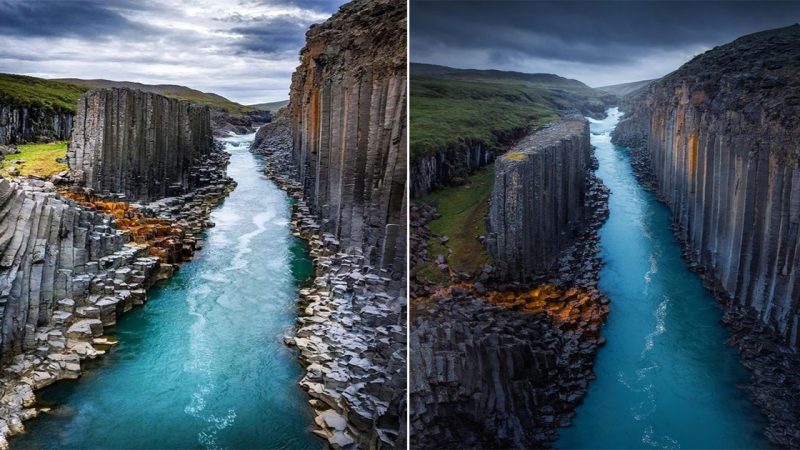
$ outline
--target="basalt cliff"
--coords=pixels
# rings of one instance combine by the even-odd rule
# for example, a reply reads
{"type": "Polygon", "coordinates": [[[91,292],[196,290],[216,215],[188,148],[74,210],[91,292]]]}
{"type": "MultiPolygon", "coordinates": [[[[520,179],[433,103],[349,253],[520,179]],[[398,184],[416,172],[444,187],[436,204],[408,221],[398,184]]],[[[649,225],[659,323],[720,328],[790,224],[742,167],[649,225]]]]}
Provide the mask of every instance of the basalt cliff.
{"type": "Polygon", "coordinates": [[[4,370],[0,383],[0,448],[7,446],[5,436],[23,432],[22,421],[36,416],[40,412],[33,391],[63,379],[79,377],[82,360],[99,356],[116,341],[103,330],[115,324],[118,316],[147,301],[147,287],[171,275],[179,263],[191,257],[202,229],[212,224],[207,219],[212,207],[233,188],[233,182],[225,174],[228,155],[212,146],[207,109],[194,110],[190,105],[177,104],[173,109],[160,109],[173,101],[148,94],[115,90],[89,93],[82,99],[81,114],[73,134],[73,143],[80,143],[81,164],[73,152],[69,160],[73,173],[91,173],[90,184],[103,187],[104,198],[64,174],[60,186],[39,179],[18,178],[0,181],[0,354],[4,370]],[[187,181],[175,197],[164,197],[166,190],[148,191],[138,183],[155,172],[187,181]],[[118,200],[131,196],[155,201],[134,206],[118,200]],[[196,111],[198,127],[193,129],[186,113],[196,111]],[[133,168],[130,159],[150,155],[133,168]],[[120,182],[119,173],[135,174],[120,182]]]}
{"type": "Polygon", "coordinates": [[[93,90],[79,99],[76,118],[77,126],[67,153],[72,178],[80,185],[87,187],[96,195],[122,194],[129,201],[150,201],[160,198],[183,194],[207,181],[202,168],[213,147],[209,108],[147,92],[120,88],[93,90]]]}
{"type": "Polygon", "coordinates": [[[5,145],[31,142],[69,139],[72,132],[73,120],[73,112],[65,110],[17,104],[10,102],[4,102],[0,98],[0,145],[5,145]]]}
{"type": "Polygon", "coordinates": [[[768,438],[782,447],[800,446],[800,384],[797,353],[800,342],[800,145],[800,24],[784,28],[748,35],[704,53],[662,79],[652,83],[643,93],[625,98],[621,106],[626,115],[612,135],[615,143],[635,148],[640,178],[670,207],[678,236],[685,246],[685,255],[725,306],[725,320],[732,332],[731,343],[740,349],[743,363],[753,370],[753,399],[769,416],[768,438]]]}
{"type": "Polygon", "coordinates": [[[572,243],[583,225],[585,213],[584,205],[587,185],[584,180],[591,165],[591,150],[588,121],[581,117],[574,117],[557,123],[520,141],[498,160],[495,167],[495,182],[490,204],[487,232],[487,246],[494,257],[496,267],[510,278],[517,280],[529,279],[532,275],[547,270],[557,259],[562,250],[572,243]]]}
{"type": "Polygon", "coordinates": [[[277,114],[274,121],[260,129],[251,150],[265,156],[267,174],[296,199],[292,221],[297,234],[309,242],[316,269],[314,282],[300,292],[301,312],[296,332],[284,340],[300,349],[300,359],[306,367],[306,374],[299,384],[311,395],[318,428],[314,431],[335,448],[406,448],[405,266],[406,226],[406,4],[391,0],[357,0],[344,5],[327,22],[310,27],[305,48],[300,52],[300,64],[292,78],[289,105],[277,114]]]}
{"type": "MultiPolygon", "coordinates": [[[[597,231],[607,216],[608,191],[593,174],[594,164],[586,119],[572,116],[524,138],[497,160],[495,183],[491,197],[485,243],[494,257],[490,268],[471,278],[454,273],[446,286],[431,287],[413,285],[410,370],[410,397],[412,441],[415,448],[529,448],[546,446],[557,438],[557,428],[568,425],[593,376],[592,367],[595,351],[604,342],[599,330],[608,310],[608,301],[597,289],[599,267],[597,231]]],[[[413,247],[432,238],[423,206],[415,206],[411,220],[422,239],[412,241],[412,253],[424,252],[413,247]]]]}

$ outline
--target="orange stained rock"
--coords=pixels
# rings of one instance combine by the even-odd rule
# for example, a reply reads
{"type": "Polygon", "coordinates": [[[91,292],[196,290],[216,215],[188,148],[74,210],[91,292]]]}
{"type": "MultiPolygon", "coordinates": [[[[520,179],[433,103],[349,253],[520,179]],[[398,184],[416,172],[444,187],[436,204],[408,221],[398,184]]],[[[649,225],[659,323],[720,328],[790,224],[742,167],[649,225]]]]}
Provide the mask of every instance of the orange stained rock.
{"type": "Polygon", "coordinates": [[[148,248],[149,255],[159,257],[164,263],[179,263],[186,259],[191,253],[191,249],[184,252],[184,240],[187,236],[186,231],[180,226],[173,222],[162,219],[147,217],[125,202],[117,202],[104,200],[83,194],[63,190],[58,192],[63,196],[85,207],[102,213],[114,218],[116,228],[130,233],[131,241],[144,247],[148,248]]]}
{"type": "Polygon", "coordinates": [[[490,302],[502,307],[532,314],[544,314],[556,324],[565,325],[571,328],[579,328],[583,332],[599,338],[600,325],[608,313],[608,306],[599,302],[599,294],[593,296],[588,292],[577,287],[573,287],[564,291],[549,283],[542,284],[532,289],[523,291],[488,291],[484,296],[475,291],[473,284],[468,282],[462,282],[437,289],[434,293],[427,297],[414,300],[423,303],[433,298],[450,296],[452,290],[457,289],[471,291],[476,297],[483,298],[490,302]]]}

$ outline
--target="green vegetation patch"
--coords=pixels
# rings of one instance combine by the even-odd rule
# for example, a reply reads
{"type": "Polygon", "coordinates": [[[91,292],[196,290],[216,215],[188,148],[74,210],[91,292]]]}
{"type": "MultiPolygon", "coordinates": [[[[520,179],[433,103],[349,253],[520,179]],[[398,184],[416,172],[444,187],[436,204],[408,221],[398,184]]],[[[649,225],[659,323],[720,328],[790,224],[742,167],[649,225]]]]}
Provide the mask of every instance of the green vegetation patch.
{"type": "Polygon", "coordinates": [[[19,145],[20,153],[16,154],[7,155],[1,166],[3,176],[7,176],[9,167],[16,167],[22,176],[32,175],[47,178],[55,174],[68,169],[66,164],[57,162],[56,159],[65,157],[67,149],[67,141],[58,141],[53,143],[33,144],[27,144],[19,145]],[[20,160],[24,162],[20,164],[11,161],[20,160]]]}
{"type": "Polygon", "coordinates": [[[521,151],[514,151],[512,152],[508,152],[501,157],[505,160],[512,161],[522,161],[526,159],[527,157],[525,153],[521,151]]]}
{"type": "MultiPolygon", "coordinates": [[[[435,264],[436,255],[444,255],[451,268],[459,272],[476,273],[489,261],[489,255],[484,246],[476,238],[485,233],[485,218],[488,213],[489,201],[494,182],[494,166],[490,165],[478,171],[469,177],[466,184],[439,190],[424,197],[419,201],[436,205],[441,217],[430,222],[429,226],[432,232],[448,238],[448,242],[443,246],[435,238],[429,241],[429,254],[432,260],[433,270],[428,272],[440,271],[435,264]]],[[[416,274],[421,275],[419,269],[416,274]]]]}
{"type": "Polygon", "coordinates": [[[75,112],[78,98],[86,92],[88,88],[61,82],[26,76],[9,74],[0,74],[0,102],[12,105],[21,105],[52,110],[61,110],[75,112]]]}

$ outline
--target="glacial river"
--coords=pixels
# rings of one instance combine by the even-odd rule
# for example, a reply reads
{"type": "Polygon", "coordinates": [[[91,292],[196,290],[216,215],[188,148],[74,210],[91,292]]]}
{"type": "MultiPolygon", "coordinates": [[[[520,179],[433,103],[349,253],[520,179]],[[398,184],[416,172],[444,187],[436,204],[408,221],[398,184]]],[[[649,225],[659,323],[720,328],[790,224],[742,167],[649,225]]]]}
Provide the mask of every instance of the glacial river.
{"type": "Polygon", "coordinates": [[[750,401],[746,392],[736,386],[747,381],[748,374],[738,361],[737,351],[725,345],[726,331],[720,323],[721,311],[696,274],[689,271],[680,255],[680,248],[670,229],[670,211],[639,185],[634,176],[626,149],[610,144],[610,134],[621,115],[614,107],[604,121],[591,121],[591,140],[600,163],[598,175],[611,190],[609,218],[600,231],[601,255],[605,265],[600,275],[600,289],[611,299],[611,311],[602,332],[608,343],[599,351],[595,367],[596,375],[571,427],[560,430],[559,448],[684,448],[764,448],[770,446],[761,434],[766,420],[750,401]]]}
{"type": "Polygon", "coordinates": [[[26,423],[28,433],[11,441],[12,448],[261,448],[282,449],[321,448],[321,441],[307,431],[313,417],[305,395],[296,384],[303,373],[293,354],[282,342],[282,337],[293,325],[296,316],[294,302],[297,285],[311,273],[311,263],[303,246],[290,232],[290,199],[262,174],[262,162],[247,151],[254,134],[225,138],[226,149],[232,154],[228,173],[239,185],[210,216],[217,226],[208,230],[204,248],[169,281],[150,291],[148,304],[121,317],[114,332],[120,343],[106,355],[93,363],[78,381],[62,381],[38,393],[40,400],[53,405],[53,411],[26,423]]]}

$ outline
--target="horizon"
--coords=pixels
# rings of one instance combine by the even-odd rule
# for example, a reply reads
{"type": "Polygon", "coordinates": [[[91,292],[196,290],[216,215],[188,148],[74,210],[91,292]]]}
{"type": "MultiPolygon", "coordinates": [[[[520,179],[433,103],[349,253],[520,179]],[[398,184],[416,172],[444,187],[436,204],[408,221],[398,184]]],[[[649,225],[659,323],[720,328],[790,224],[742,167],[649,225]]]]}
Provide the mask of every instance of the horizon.
{"type": "Polygon", "coordinates": [[[602,1],[532,2],[499,1],[495,2],[458,0],[446,2],[410,0],[410,61],[464,69],[514,71],[524,73],[548,73],[579,81],[593,88],[661,78],[702,53],[746,35],[797,24],[800,16],[800,2],[709,1],[700,3],[659,1],[640,3],[602,1]]]}
{"type": "Polygon", "coordinates": [[[132,82],[150,85],[176,85],[222,96],[232,101],[245,105],[282,101],[288,99],[292,73],[299,64],[299,54],[305,43],[305,33],[311,25],[324,22],[344,4],[345,0],[308,0],[292,1],[238,0],[231,5],[205,0],[188,5],[177,0],[157,0],[143,4],[129,0],[98,2],[44,0],[35,2],[12,0],[0,3],[0,15],[5,19],[0,25],[0,34],[5,44],[0,50],[0,72],[47,79],[72,78],[87,80],[97,79],[132,82]]]}

